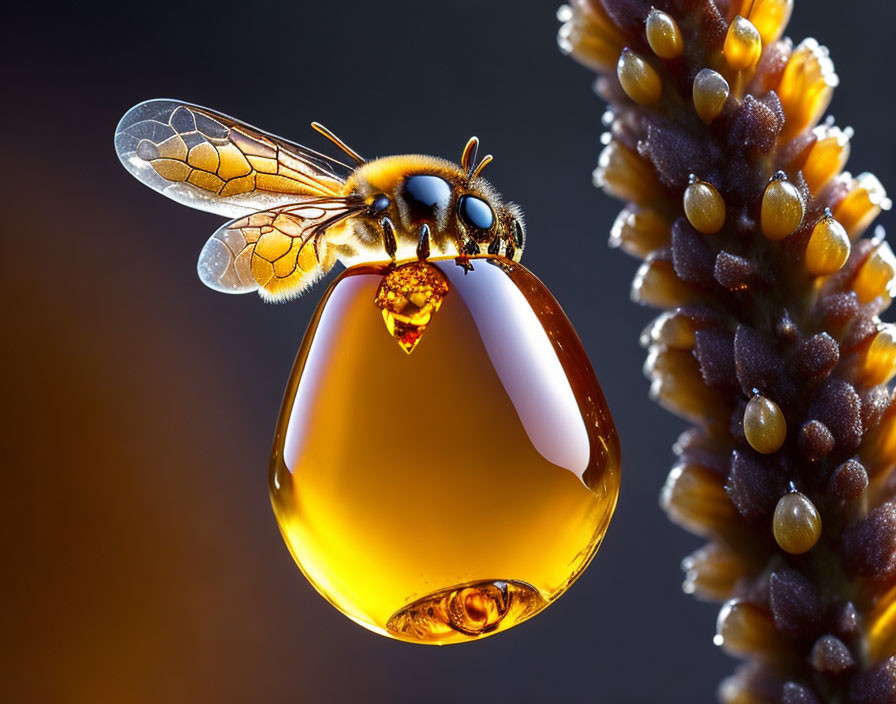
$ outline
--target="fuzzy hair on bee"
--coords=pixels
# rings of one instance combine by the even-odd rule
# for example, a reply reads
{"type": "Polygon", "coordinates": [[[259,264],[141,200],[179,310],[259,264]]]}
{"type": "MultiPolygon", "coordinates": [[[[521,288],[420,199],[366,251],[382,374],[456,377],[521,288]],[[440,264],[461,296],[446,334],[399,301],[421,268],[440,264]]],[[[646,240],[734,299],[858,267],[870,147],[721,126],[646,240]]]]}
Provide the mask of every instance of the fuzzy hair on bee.
{"type": "Polygon", "coordinates": [[[143,183],[180,203],[233,218],[214,232],[200,253],[197,269],[202,282],[216,290],[229,293],[259,292],[264,300],[281,301],[296,297],[323,277],[338,261],[348,267],[355,264],[454,256],[464,264],[470,256],[493,255],[519,261],[525,244],[525,228],[521,208],[503,200],[495,188],[480,175],[492,155],[478,159],[478,138],[468,140],[459,164],[428,155],[399,155],[366,160],[323,126],[314,122],[311,126],[337,146],[352,162],[347,163],[201,107],[173,100],[152,100],[136,105],[120,120],[115,137],[116,152],[125,168],[143,183]]]}

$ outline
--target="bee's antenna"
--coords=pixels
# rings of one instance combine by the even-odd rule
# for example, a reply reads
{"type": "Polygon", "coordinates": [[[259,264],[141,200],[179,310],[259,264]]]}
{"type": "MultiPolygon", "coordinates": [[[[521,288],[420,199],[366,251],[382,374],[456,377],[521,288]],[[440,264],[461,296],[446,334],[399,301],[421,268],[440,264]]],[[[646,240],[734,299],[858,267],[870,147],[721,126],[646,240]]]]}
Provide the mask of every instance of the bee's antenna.
{"type": "Polygon", "coordinates": [[[478,154],[479,141],[476,136],[472,136],[465,145],[462,155],[461,162],[461,166],[467,171],[468,177],[472,179],[477,178],[486,165],[493,160],[493,156],[489,154],[484,157],[477,165],[476,162],[478,154]]]}
{"type": "Polygon", "coordinates": [[[474,169],[478,153],[479,140],[476,136],[472,136],[466,144],[463,150],[461,161],[462,168],[467,171],[468,175],[472,176],[474,169]]]}
{"type": "Polygon", "coordinates": [[[493,161],[493,157],[491,154],[487,154],[479,163],[475,168],[470,175],[471,178],[477,178],[480,174],[486,165],[493,161]]]}
{"type": "Polygon", "coordinates": [[[317,122],[312,122],[311,127],[332,142],[344,152],[359,165],[365,163],[365,159],[334,134],[333,132],[323,125],[317,122]]]}

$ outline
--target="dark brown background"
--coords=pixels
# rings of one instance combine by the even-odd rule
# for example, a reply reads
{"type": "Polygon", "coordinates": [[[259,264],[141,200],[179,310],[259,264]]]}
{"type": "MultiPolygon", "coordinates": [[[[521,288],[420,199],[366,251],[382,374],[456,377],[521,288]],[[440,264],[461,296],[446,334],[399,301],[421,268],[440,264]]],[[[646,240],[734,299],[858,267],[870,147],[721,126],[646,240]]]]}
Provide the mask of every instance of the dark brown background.
{"type": "MultiPolygon", "coordinates": [[[[617,205],[591,187],[603,106],[590,91],[591,76],[555,48],[555,0],[522,3],[463,0],[434,6],[417,2],[224,2],[210,3],[125,3],[115,11],[88,4],[61,13],[44,4],[24,3],[6,23],[4,37],[2,318],[3,343],[3,600],[0,699],[19,702],[501,702],[711,702],[717,680],[734,665],[711,644],[716,610],[680,593],[679,559],[700,543],[667,522],[656,503],[681,423],[648,402],[637,335],[652,314],[627,300],[634,262],[605,246],[617,205]],[[255,296],[225,297],[202,287],[195,275],[195,256],[220,219],[169,202],[134,181],[118,164],[112,149],[113,126],[128,106],[151,97],[175,97],[201,103],[318,147],[308,121],[322,120],[365,155],[420,151],[456,158],[472,131],[497,158],[488,177],[527,210],[530,240],[524,261],[562,301],[594,361],[621,433],[625,458],[621,503],[603,548],[586,575],[550,610],[522,627],[473,645],[435,649],[390,642],[349,622],[317,596],[293,565],[275,526],[266,491],[266,462],[282,388],[317,295],[283,306],[263,305],[255,296]]],[[[798,0],[791,36],[815,35],[831,47],[843,83],[832,107],[840,122],[857,128],[851,169],[875,171],[889,185],[896,183],[893,130],[894,5],[875,0],[835,1],[798,0]]]]}

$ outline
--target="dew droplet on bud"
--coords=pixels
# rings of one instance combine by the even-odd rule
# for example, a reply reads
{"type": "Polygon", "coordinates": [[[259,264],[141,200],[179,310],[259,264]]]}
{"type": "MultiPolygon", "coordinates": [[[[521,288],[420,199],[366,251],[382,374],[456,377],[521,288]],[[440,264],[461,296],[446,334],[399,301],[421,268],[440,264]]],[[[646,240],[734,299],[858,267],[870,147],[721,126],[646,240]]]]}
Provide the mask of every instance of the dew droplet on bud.
{"type": "Polygon", "coordinates": [[[805,210],[804,202],[797,188],[785,178],[776,178],[769,183],[764,192],[761,207],[761,229],[767,238],[773,240],[781,240],[792,234],[802,222],[805,210]]]}
{"type": "Polygon", "coordinates": [[[753,449],[762,454],[771,454],[780,449],[786,439],[787,431],[787,426],[785,418],[779,406],[773,401],[761,395],[754,395],[747,404],[744,412],[743,425],[746,438],[753,449]]]}
{"type": "Polygon", "coordinates": [[[778,545],[786,552],[793,554],[802,554],[814,547],[820,537],[822,526],[821,518],[814,504],[804,495],[797,490],[782,497],[776,507],[773,519],[773,532],[778,545]]]}
{"type": "Polygon", "coordinates": [[[719,231],[724,224],[726,212],[724,200],[713,185],[704,181],[696,180],[687,187],[684,193],[683,202],[686,217],[693,227],[703,234],[713,234],[719,231]]]}
{"type": "Polygon", "coordinates": [[[809,239],[805,254],[806,267],[814,276],[823,276],[831,274],[841,269],[849,257],[851,246],[849,238],[844,228],[828,211],[825,215],[815,226],[809,239]]]}
{"type": "Polygon", "coordinates": [[[719,613],[717,623],[717,632],[713,640],[715,644],[721,647],[729,654],[743,656],[774,653],[780,650],[779,643],[781,639],[775,627],[771,614],[768,609],[740,599],[730,599],[723,606],[719,613]]]}
{"type": "Polygon", "coordinates": [[[729,84],[723,76],[716,71],[706,68],[699,72],[695,78],[692,91],[694,106],[701,120],[708,123],[718,117],[724,107],[730,92],[729,84]]]}
{"type": "Polygon", "coordinates": [[[617,64],[617,76],[622,87],[628,97],[637,103],[648,106],[656,103],[660,100],[662,93],[662,82],[655,69],[637,54],[628,49],[624,49],[617,64]]]}
{"type": "Polygon", "coordinates": [[[652,7],[646,21],[646,37],[651,48],[658,57],[666,59],[676,58],[682,54],[684,48],[682,34],[675,20],[668,14],[652,7]]]}
{"type": "Polygon", "coordinates": [[[755,25],[744,17],[737,15],[728,29],[724,44],[723,51],[726,61],[731,69],[735,71],[741,71],[750,67],[758,60],[762,50],[762,39],[755,25]]]}

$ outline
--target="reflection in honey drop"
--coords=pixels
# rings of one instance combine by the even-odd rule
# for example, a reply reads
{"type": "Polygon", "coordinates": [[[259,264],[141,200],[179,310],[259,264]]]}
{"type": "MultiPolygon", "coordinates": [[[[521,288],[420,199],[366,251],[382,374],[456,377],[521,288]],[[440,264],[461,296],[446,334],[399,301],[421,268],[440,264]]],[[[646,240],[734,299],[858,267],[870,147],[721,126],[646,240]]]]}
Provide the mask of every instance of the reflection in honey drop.
{"type": "Polygon", "coordinates": [[[386,328],[404,351],[410,354],[419,342],[433,315],[438,311],[445,296],[449,290],[448,282],[438,268],[423,261],[416,261],[392,269],[384,276],[375,296],[374,304],[381,309],[386,328]]]}
{"type": "Polygon", "coordinates": [[[307,578],[340,611],[371,630],[398,639],[423,643],[451,643],[472,640],[506,629],[537,613],[566,590],[595,554],[615,506],[619,484],[619,450],[615,427],[580,342],[552,295],[522,266],[497,257],[473,258],[473,271],[466,272],[450,258],[412,267],[359,266],[346,271],[333,283],[311,322],[286,391],[272,457],[270,490],[275,514],[290,551],[307,578]],[[411,354],[383,313],[410,317],[430,306],[424,334],[411,354]],[[422,276],[446,286],[438,301],[410,297],[422,276]],[[398,306],[381,305],[391,289],[398,306]],[[404,269],[403,280],[388,281],[388,276],[404,269]]]}
{"type": "Polygon", "coordinates": [[[436,641],[445,643],[483,635],[512,626],[540,610],[547,604],[535,588],[521,582],[495,581],[469,584],[443,590],[429,595],[405,607],[388,620],[387,629],[396,635],[425,642],[436,641]]]}

